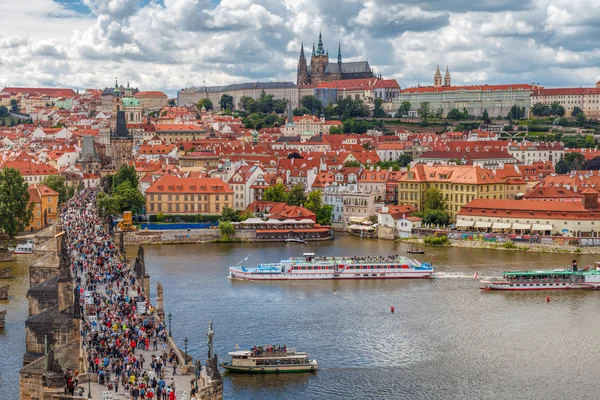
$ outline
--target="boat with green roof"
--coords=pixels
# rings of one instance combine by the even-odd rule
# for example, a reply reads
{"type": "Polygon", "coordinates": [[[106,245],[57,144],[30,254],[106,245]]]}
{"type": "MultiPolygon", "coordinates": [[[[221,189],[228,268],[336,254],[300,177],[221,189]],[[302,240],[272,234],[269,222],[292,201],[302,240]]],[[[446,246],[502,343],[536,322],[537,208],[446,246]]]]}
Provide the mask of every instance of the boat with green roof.
{"type": "Polygon", "coordinates": [[[542,270],[524,271],[504,271],[503,276],[504,280],[492,281],[481,281],[482,284],[481,289],[488,290],[555,290],[578,289],[600,289],[600,263],[580,269],[578,269],[576,260],[574,260],[571,269],[565,269],[542,270]]]}

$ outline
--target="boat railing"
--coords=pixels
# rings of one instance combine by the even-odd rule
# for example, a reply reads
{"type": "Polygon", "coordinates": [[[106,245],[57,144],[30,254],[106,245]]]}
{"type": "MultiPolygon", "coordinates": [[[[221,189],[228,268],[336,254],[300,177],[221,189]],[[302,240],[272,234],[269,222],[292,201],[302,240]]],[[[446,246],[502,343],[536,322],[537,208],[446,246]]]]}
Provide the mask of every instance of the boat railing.
{"type": "Polygon", "coordinates": [[[562,278],[550,278],[534,279],[510,278],[507,280],[511,283],[527,283],[525,284],[534,283],[583,283],[585,280],[582,278],[571,279],[570,277],[566,277],[562,278]]]}
{"type": "Polygon", "coordinates": [[[295,350],[296,349],[287,349],[286,351],[280,350],[271,350],[271,351],[264,349],[265,350],[251,351],[252,358],[253,357],[263,358],[276,357],[282,357],[289,356],[298,355],[295,350]]]}

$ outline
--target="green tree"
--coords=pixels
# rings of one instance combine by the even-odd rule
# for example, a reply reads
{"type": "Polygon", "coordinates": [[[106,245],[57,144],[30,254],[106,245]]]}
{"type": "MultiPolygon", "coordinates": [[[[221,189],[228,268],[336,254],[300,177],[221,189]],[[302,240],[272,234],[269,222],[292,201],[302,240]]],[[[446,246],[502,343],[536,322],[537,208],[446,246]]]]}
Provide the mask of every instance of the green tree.
{"type": "Polygon", "coordinates": [[[444,118],[443,117],[443,110],[444,109],[440,108],[436,110],[434,114],[435,118],[440,119],[444,118]]]}
{"type": "Polygon", "coordinates": [[[383,108],[383,100],[380,98],[376,98],[374,101],[373,117],[376,118],[383,118],[387,117],[387,114],[383,108]]]}
{"type": "Polygon", "coordinates": [[[273,112],[277,113],[278,114],[282,114],[286,113],[288,100],[284,99],[277,99],[273,101],[273,112]]]}
{"type": "Polygon", "coordinates": [[[331,126],[329,130],[329,134],[343,134],[343,128],[341,128],[338,126],[331,126]]]}
{"type": "Polygon", "coordinates": [[[440,190],[436,188],[430,188],[425,191],[423,207],[424,211],[433,210],[444,210],[445,203],[442,194],[440,190]]]}
{"type": "Polygon", "coordinates": [[[309,111],[310,114],[319,116],[322,113],[323,107],[321,100],[312,95],[304,95],[300,100],[300,105],[309,111]]]}
{"type": "Polygon", "coordinates": [[[430,103],[425,101],[420,103],[418,111],[418,114],[422,121],[422,122],[426,124],[431,112],[430,109],[430,103]]]}
{"type": "Polygon", "coordinates": [[[489,114],[487,110],[488,109],[484,109],[482,117],[484,124],[491,124],[491,117],[490,119],[489,114]]]}
{"type": "Polygon", "coordinates": [[[335,108],[335,114],[340,117],[341,120],[344,121],[351,118],[362,118],[367,117],[371,114],[369,110],[362,100],[359,99],[355,100],[348,98],[339,100],[335,108]]]}
{"type": "Polygon", "coordinates": [[[287,196],[285,187],[282,183],[278,183],[265,189],[263,196],[263,201],[276,202],[285,202],[287,196]]]}
{"type": "Polygon", "coordinates": [[[220,221],[228,221],[237,222],[238,218],[238,215],[236,211],[229,207],[225,206],[222,211],[220,219],[220,221]]]}
{"type": "Polygon", "coordinates": [[[117,172],[112,178],[112,182],[111,187],[114,188],[118,187],[120,184],[126,181],[130,182],[132,188],[138,188],[139,184],[139,179],[134,165],[123,164],[117,172]]]}
{"type": "Polygon", "coordinates": [[[168,102],[168,106],[173,107],[177,106],[176,105],[176,103],[174,99],[169,99],[168,102]]]}
{"type": "Polygon", "coordinates": [[[9,116],[10,115],[7,107],[5,106],[0,106],[0,118],[4,118],[9,116]]]}
{"type": "Polygon", "coordinates": [[[238,104],[238,108],[245,111],[249,111],[249,104],[250,100],[255,100],[250,97],[246,96],[242,96],[239,101],[238,104]]]}
{"type": "Polygon", "coordinates": [[[579,112],[579,113],[575,115],[575,117],[579,126],[581,127],[582,126],[586,123],[587,120],[585,115],[583,112],[579,112]]]}
{"type": "Polygon", "coordinates": [[[233,96],[227,94],[223,94],[220,99],[219,104],[219,106],[221,110],[233,110],[234,106],[234,101],[233,96]]]}
{"type": "Polygon", "coordinates": [[[346,161],[344,164],[344,167],[360,167],[361,165],[358,161],[354,160],[350,161],[346,161]]]}
{"type": "Polygon", "coordinates": [[[321,190],[315,190],[309,193],[305,207],[310,210],[316,214],[317,223],[324,225],[330,224],[332,216],[333,209],[332,205],[322,204],[321,190]]]}
{"type": "Polygon", "coordinates": [[[218,225],[218,228],[220,232],[221,236],[222,239],[226,241],[231,239],[230,238],[235,234],[235,229],[233,225],[230,221],[220,221],[218,225]]]}
{"type": "Polygon", "coordinates": [[[455,108],[454,108],[450,110],[447,115],[446,118],[452,120],[459,120],[464,119],[464,116],[462,112],[455,108]]]}
{"type": "Polygon", "coordinates": [[[28,185],[18,170],[13,168],[5,168],[0,171],[0,230],[11,237],[24,230],[31,221],[33,217],[34,202],[30,202],[30,196],[28,190],[28,185]]]}
{"type": "Polygon", "coordinates": [[[241,222],[254,217],[254,213],[248,210],[246,210],[239,214],[239,221],[241,222]]]}
{"type": "Polygon", "coordinates": [[[59,204],[65,203],[70,197],[68,195],[68,190],[65,177],[60,175],[52,175],[47,177],[46,177],[42,183],[46,185],[53,190],[59,193],[59,204]]]}
{"type": "MultiPolygon", "coordinates": [[[[572,111],[571,116],[573,116],[574,117],[583,112],[582,109],[576,106],[575,106],[572,111]]],[[[12,100],[11,103],[12,105],[12,100]]]]}
{"type": "Polygon", "coordinates": [[[407,167],[413,160],[412,156],[409,154],[404,154],[400,156],[398,160],[398,163],[400,167],[407,167]]]}
{"type": "Polygon", "coordinates": [[[570,172],[570,168],[569,164],[565,161],[564,157],[561,156],[560,160],[556,163],[555,170],[557,174],[567,174],[570,172]]]}
{"type": "Polygon", "coordinates": [[[156,216],[156,221],[159,222],[164,222],[165,220],[165,215],[161,212],[159,212],[156,216]]]}
{"type": "Polygon", "coordinates": [[[16,99],[12,99],[10,100],[11,110],[13,112],[18,112],[19,110],[18,103],[16,99]]]}
{"type": "Polygon", "coordinates": [[[564,159],[568,166],[570,171],[582,170],[586,163],[586,160],[582,153],[568,153],[564,155],[564,159]]]}
{"type": "Polygon", "coordinates": [[[336,106],[332,103],[331,103],[327,105],[324,110],[324,115],[325,119],[329,120],[333,118],[333,117],[337,115],[337,111],[336,106]]]}
{"type": "Polygon", "coordinates": [[[204,99],[200,99],[197,104],[198,109],[202,109],[203,108],[208,111],[212,109],[213,109],[213,104],[211,100],[207,98],[202,98],[204,99]]]}
{"type": "Polygon", "coordinates": [[[411,103],[410,102],[405,100],[406,101],[402,101],[401,105],[399,106],[398,111],[395,116],[397,118],[401,118],[407,116],[409,112],[411,107],[411,103]]]}
{"type": "Polygon", "coordinates": [[[444,226],[448,224],[450,220],[449,215],[445,211],[437,209],[438,210],[433,210],[429,209],[423,213],[423,222],[427,224],[444,226]]]}
{"type": "Polygon", "coordinates": [[[294,184],[286,196],[286,204],[298,206],[303,205],[306,201],[306,196],[305,189],[303,184],[294,184]]]}
{"type": "Polygon", "coordinates": [[[119,212],[128,211],[132,211],[133,214],[140,214],[145,206],[145,198],[138,188],[133,186],[130,181],[124,181],[117,186],[112,197],[114,204],[119,212]]]}
{"type": "Polygon", "coordinates": [[[309,109],[304,107],[299,107],[301,108],[294,108],[293,111],[293,116],[297,116],[310,115],[311,113],[309,109]]]}

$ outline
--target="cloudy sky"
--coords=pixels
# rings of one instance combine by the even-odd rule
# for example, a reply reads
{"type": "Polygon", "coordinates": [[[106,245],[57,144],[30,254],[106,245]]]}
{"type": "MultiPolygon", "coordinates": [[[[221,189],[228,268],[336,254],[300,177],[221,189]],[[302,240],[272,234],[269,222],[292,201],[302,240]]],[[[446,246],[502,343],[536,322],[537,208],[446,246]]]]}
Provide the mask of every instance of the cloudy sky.
{"type": "Polygon", "coordinates": [[[404,0],[189,0],[22,0],[0,2],[0,85],[19,86],[61,86],[85,88],[112,86],[115,76],[124,81],[128,76],[134,85],[146,90],[163,90],[172,96],[180,88],[204,83],[211,85],[253,81],[294,80],[301,40],[309,51],[322,29],[325,46],[335,59],[339,40],[345,60],[368,60],[371,66],[387,78],[396,78],[402,87],[431,83],[436,65],[449,66],[454,84],[493,83],[539,83],[545,86],[593,86],[600,77],[600,2],[596,0],[404,0]]]}

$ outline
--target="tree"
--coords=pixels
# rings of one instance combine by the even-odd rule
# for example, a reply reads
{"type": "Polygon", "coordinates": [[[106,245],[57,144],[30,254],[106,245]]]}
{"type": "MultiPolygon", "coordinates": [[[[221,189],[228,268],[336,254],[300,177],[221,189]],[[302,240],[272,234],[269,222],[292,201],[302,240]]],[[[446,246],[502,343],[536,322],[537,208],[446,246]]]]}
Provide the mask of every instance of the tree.
{"type": "Polygon", "coordinates": [[[224,221],[237,222],[238,218],[238,215],[236,211],[229,207],[225,206],[222,211],[220,219],[220,221],[224,221]]]}
{"type": "Polygon", "coordinates": [[[433,210],[444,210],[445,203],[442,194],[440,190],[436,188],[430,188],[425,191],[424,202],[423,207],[424,211],[433,210]]]}
{"type": "Polygon", "coordinates": [[[333,206],[325,204],[326,205],[322,204],[321,190],[315,190],[309,193],[307,201],[305,207],[310,210],[316,214],[317,223],[324,225],[328,225],[331,221],[333,209],[333,206]]]}
{"type": "Polygon", "coordinates": [[[135,166],[131,165],[123,164],[117,172],[112,178],[112,182],[111,187],[114,188],[118,187],[120,184],[126,181],[130,182],[132,188],[138,188],[139,184],[139,179],[136,171],[135,170],[135,166]]]}
{"type": "Polygon", "coordinates": [[[309,111],[310,114],[315,115],[320,115],[323,109],[322,101],[312,95],[304,95],[300,100],[300,105],[309,111]]]}
{"type": "Polygon", "coordinates": [[[584,157],[583,154],[579,153],[567,153],[564,157],[565,162],[566,162],[569,167],[569,172],[571,171],[582,170],[586,163],[585,155],[584,157]]]}
{"type": "Polygon", "coordinates": [[[161,212],[159,212],[156,216],[156,221],[159,222],[164,222],[165,220],[165,215],[161,212]]]}
{"type": "Polygon", "coordinates": [[[138,188],[133,186],[130,181],[124,181],[117,186],[112,197],[114,204],[119,212],[128,211],[132,211],[133,214],[140,214],[145,206],[145,198],[138,188]]]}
{"type": "Polygon", "coordinates": [[[425,101],[420,103],[418,111],[418,114],[421,119],[423,123],[427,123],[427,120],[430,115],[430,103],[425,101]]]}
{"type": "Polygon", "coordinates": [[[293,111],[293,116],[299,116],[308,115],[311,113],[309,109],[304,107],[299,107],[301,108],[294,108],[293,111]]]}
{"type": "Polygon", "coordinates": [[[409,154],[404,154],[400,156],[398,160],[398,163],[400,167],[407,167],[413,160],[412,156],[409,154]]]}
{"type": "Polygon", "coordinates": [[[298,206],[302,205],[306,202],[306,198],[305,189],[303,184],[294,184],[286,196],[286,204],[298,206]]]}
{"type": "Polygon", "coordinates": [[[336,109],[335,105],[332,103],[331,103],[327,105],[324,110],[324,115],[325,119],[329,120],[333,118],[333,116],[337,115],[336,112],[337,112],[336,109]]]}
{"type": "Polygon", "coordinates": [[[234,106],[234,101],[233,96],[227,94],[223,94],[220,99],[219,104],[219,106],[221,110],[233,110],[234,106]]]}
{"type": "Polygon", "coordinates": [[[444,109],[440,108],[436,110],[434,114],[435,118],[440,119],[444,118],[443,117],[443,110],[444,109]]]}
{"type": "Polygon", "coordinates": [[[28,190],[28,185],[18,170],[13,168],[5,168],[0,171],[0,230],[11,237],[24,230],[31,221],[33,217],[34,202],[30,202],[30,196],[28,190]]]}
{"type": "Polygon", "coordinates": [[[446,118],[452,120],[458,120],[463,119],[463,115],[458,109],[454,108],[450,110],[447,115],[446,118]]]}
{"type": "Polygon", "coordinates": [[[250,97],[246,96],[242,96],[239,101],[238,104],[238,108],[245,111],[249,111],[249,104],[250,100],[254,100],[250,97]]]}
{"type": "Polygon", "coordinates": [[[380,98],[376,98],[374,101],[373,117],[376,118],[383,118],[387,117],[387,114],[383,108],[383,100],[380,98]]]}
{"type": "Polygon", "coordinates": [[[579,113],[575,115],[577,122],[580,127],[584,125],[586,121],[586,117],[584,113],[583,112],[579,112],[579,113]]]}
{"type": "Polygon", "coordinates": [[[343,129],[338,126],[331,126],[329,130],[329,134],[344,134],[343,129]]]}
{"type": "Polygon", "coordinates": [[[285,202],[286,198],[286,191],[284,186],[281,182],[277,184],[269,187],[264,191],[263,198],[264,201],[277,202],[285,202]]]}
{"type": "Polygon", "coordinates": [[[395,116],[397,118],[401,118],[407,116],[409,112],[411,107],[411,103],[410,102],[405,100],[406,101],[402,101],[401,105],[399,106],[398,111],[395,116]]]}
{"type": "Polygon", "coordinates": [[[557,174],[567,174],[571,171],[570,170],[569,164],[565,161],[564,157],[561,156],[560,160],[556,163],[555,170],[557,174]]]}
{"type": "MultiPolygon", "coordinates": [[[[583,112],[582,109],[576,106],[575,106],[572,111],[571,116],[573,116],[574,117],[583,112]]],[[[12,100],[11,103],[12,105],[12,100]]]]}
{"type": "Polygon", "coordinates": [[[235,229],[233,225],[230,221],[220,221],[218,225],[218,228],[220,232],[221,236],[222,239],[226,241],[231,239],[229,238],[235,234],[235,229]]]}
{"type": "Polygon", "coordinates": [[[445,211],[441,210],[433,210],[429,209],[423,213],[423,222],[427,224],[434,225],[447,225],[450,220],[449,215],[445,211]]]}
{"type": "Polygon", "coordinates": [[[7,107],[5,106],[0,106],[0,118],[8,117],[10,115],[7,107]]]}
{"type": "Polygon", "coordinates": [[[16,99],[12,99],[10,100],[11,110],[13,112],[18,112],[19,110],[18,103],[16,99]]]}
{"type": "Polygon", "coordinates": [[[177,106],[176,105],[176,103],[174,99],[170,99],[169,101],[168,99],[168,106],[173,107],[177,106]]]}
{"type": "Polygon", "coordinates": [[[288,101],[285,99],[278,99],[273,101],[273,112],[277,113],[278,114],[283,114],[285,113],[287,109],[287,105],[288,101]]]}
{"type": "Polygon", "coordinates": [[[60,175],[52,175],[47,177],[46,177],[42,183],[46,185],[53,190],[59,193],[59,204],[65,203],[70,197],[68,194],[68,190],[65,177],[60,175]]]}
{"type": "Polygon", "coordinates": [[[491,124],[491,117],[490,119],[489,114],[487,110],[488,109],[484,109],[482,117],[484,124],[491,124]]]}
{"type": "Polygon", "coordinates": [[[358,161],[354,160],[350,161],[346,161],[344,164],[344,167],[360,167],[361,165],[358,161]]]}
{"type": "Polygon", "coordinates": [[[213,104],[211,100],[207,98],[202,98],[204,99],[200,99],[197,104],[198,109],[202,109],[203,108],[208,111],[212,109],[213,109],[213,104]]]}
{"type": "Polygon", "coordinates": [[[374,149],[373,144],[370,142],[366,142],[362,144],[362,146],[365,150],[369,151],[374,149]]]}
{"type": "Polygon", "coordinates": [[[586,163],[585,170],[600,170],[600,157],[596,157],[586,163]]]}

